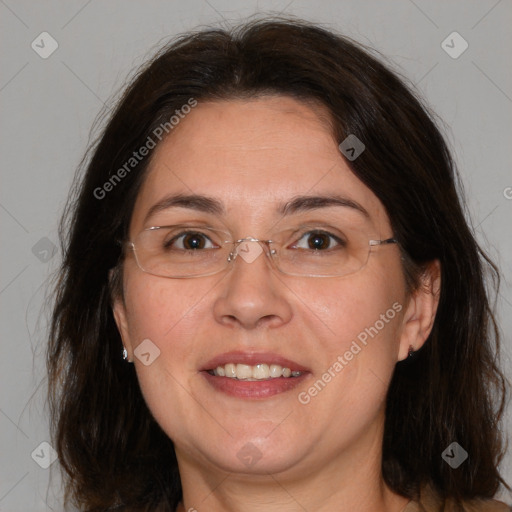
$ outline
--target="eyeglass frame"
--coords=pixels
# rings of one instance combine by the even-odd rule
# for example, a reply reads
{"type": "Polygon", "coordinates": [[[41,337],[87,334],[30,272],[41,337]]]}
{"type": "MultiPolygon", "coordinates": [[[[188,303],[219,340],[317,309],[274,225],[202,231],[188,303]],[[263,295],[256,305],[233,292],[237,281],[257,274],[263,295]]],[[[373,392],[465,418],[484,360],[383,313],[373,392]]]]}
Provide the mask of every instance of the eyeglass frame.
{"type": "MultiPolygon", "coordinates": [[[[280,269],[274,256],[277,254],[276,250],[270,247],[270,243],[279,243],[274,240],[267,240],[257,239],[253,237],[247,237],[233,241],[227,239],[221,243],[226,244],[233,244],[233,249],[228,255],[225,266],[216,271],[204,274],[181,276],[171,276],[159,274],[144,269],[138,258],[135,242],[130,240],[124,243],[132,249],[136,263],[140,270],[148,274],[153,276],[171,279],[186,279],[211,276],[230,268],[230,263],[235,261],[238,254],[237,250],[241,243],[246,242],[256,242],[265,246],[264,252],[271,262],[271,265],[282,274],[297,277],[315,277],[319,278],[334,277],[344,277],[355,274],[364,268],[368,263],[371,252],[371,247],[385,245],[395,244],[399,245],[398,240],[393,237],[379,240],[373,239],[368,240],[368,257],[364,264],[358,269],[347,274],[321,275],[288,273],[280,269]]],[[[151,226],[140,231],[136,236],[137,237],[144,232],[171,227],[173,226],[151,226]]],[[[214,230],[223,233],[230,234],[221,230],[214,230]]]]}

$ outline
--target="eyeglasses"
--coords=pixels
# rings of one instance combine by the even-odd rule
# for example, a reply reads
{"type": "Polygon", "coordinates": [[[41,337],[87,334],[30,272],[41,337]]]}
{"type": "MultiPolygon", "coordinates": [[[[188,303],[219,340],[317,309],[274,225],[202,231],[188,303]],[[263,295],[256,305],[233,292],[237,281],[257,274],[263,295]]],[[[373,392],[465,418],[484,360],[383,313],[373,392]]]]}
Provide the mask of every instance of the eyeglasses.
{"type": "Polygon", "coordinates": [[[133,251],[136,261],[141,270],[152,275],[169,278],[190,278],[207,276],[219,273],[231,265],[239,256],[247,263],[253,263],[263,252],[274,267],[282,273],[293,276],[316,277],[338,277],[352,274],[362,269],[367,263],[370,255],[377,246],[399,243],[393,238],[382,240],[371,239],[365,234],[357,230],[328,229],[324,226],[312,225],[301,225],[282,231],[274,236],[272,240],[261,240],[251,237],[234,240],[228,232],[208,227],[193,227],[187,225],[149,227],[140,232],[128,245],[133,251]]]}

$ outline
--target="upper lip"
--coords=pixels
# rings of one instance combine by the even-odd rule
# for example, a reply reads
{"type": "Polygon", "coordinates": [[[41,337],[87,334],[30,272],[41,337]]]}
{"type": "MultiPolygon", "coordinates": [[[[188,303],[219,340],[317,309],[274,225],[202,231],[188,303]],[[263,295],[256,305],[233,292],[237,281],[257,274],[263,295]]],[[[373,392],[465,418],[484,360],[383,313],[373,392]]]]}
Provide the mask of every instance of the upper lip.
{"type": "Polygon", "coordinates": [[[305,372],[309,371],[307,368],[301,365],[296,362],[274,353],[269,352],[237,351],[232,351],[218,355],[211,359],[203,365],[200,371],[206,371],[211,370],[229,363],[250,365],[263,364],[277,364],[283,367],[288,368],[292,371],[298,371],[305,372]]]}

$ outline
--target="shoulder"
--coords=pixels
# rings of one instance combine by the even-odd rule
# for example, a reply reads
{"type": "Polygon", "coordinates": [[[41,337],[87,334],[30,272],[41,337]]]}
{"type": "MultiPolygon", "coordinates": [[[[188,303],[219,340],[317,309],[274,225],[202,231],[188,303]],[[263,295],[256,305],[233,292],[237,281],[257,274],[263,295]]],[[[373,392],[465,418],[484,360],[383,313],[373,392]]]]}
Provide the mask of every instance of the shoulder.
{"type": "Polygon", "coordinates": [[[462,507],[454,503],[451,499],[447,500],[443,500],[437,493],[430,488],[426,488],[422,490],[419,500],[410,503],[403,512],[511,512],[512,508],[504,503],[496,500],[474,499],[462,502],[462,507]]]}

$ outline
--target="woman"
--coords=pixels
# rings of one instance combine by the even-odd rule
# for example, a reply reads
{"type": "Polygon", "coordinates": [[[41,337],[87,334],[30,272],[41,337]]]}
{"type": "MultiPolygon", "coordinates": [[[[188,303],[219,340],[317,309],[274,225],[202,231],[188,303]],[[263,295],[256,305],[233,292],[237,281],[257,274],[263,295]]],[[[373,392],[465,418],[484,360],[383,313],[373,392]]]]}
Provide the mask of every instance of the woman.
{"type": "Polygon", "coordinates": [[[275,19],[247,23],[232,31],[208,30],[186,35],[163,48],[130,84],[95,147],[77,191],[70,201],[63,230],[64,261],[58,286],[48,356],[55,443],[66,475],[67,499],[84,510],[255,511],[375,511],[508,510],[507,506],[491,499],[504,482],[497,469],[504,450],[498,427],[504,404],[505,381],[496,364],[499,342],[484,285],[484,271],[498,274],[469,231],[455,186],[456,172],[444,140],[429,114],[399,78],[356,43],[305,22],[275,19]]]}

